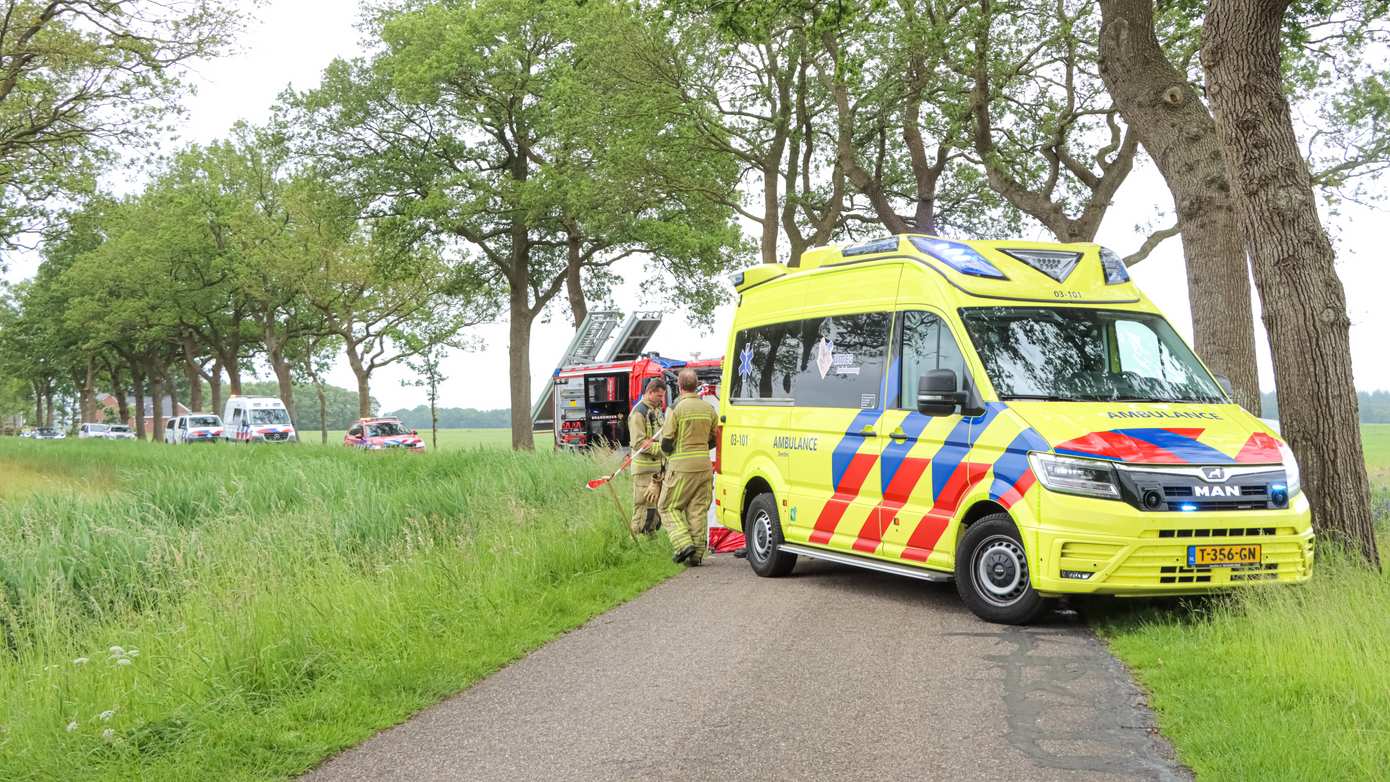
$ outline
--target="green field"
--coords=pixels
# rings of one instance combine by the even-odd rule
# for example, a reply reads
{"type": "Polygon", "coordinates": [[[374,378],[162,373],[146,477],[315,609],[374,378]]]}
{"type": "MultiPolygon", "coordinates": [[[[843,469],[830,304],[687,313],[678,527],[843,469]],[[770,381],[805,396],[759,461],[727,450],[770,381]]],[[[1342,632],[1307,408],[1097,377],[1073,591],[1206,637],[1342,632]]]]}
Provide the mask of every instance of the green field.
{"type": "Polygon", "coordinates": [[[38,443],[5,438],[0,450],[0,780],[285,778],[448,695],[676,571],[662,542],[632,543],[606,494],[585,491],[583,482],[612,464],[549,451],[463,450],[420,456],[368,453],[341,448],[170,448],[148,444],[77,441],[38,443]]]}
{"type": "MultiPolygon", "coordinates": [[[[438,433],[438,450],[445,451],[475,448],[509,448],[511,443],[510,429],[501,428],[476,428],[472,429],[441,429],[438,433]]],[[[317,445],[322,443],[322,433],[316,430],[304,430],[299,433],[304,443],[317,445]]],[[[345,430],[329,430],[328,435],[328,445],[342,447],[345,430]]],[[[551,435],[547,433],[537,433],[536,438],[537,448],[547,448],[552,444],[551,435]]],[[[425,440],[427,449],[431,449],[431,433],[429,429],[419,429],[419,434],[425,440]]]]}
{"type": "MultiPolygon", "coordinates": [[[[1145,606],[1110,603],[1095,622],[1115,653],[1128,664],[1148,690],[1162,729],[1200,780],[1384,780],[1390,767],[1390,572],[1375,573],[1325,545],[1320,545],[1313,582],[1301,587],[1257,589],[1229,597],[1145,606]]],[[[1363,430],[1378,522],[1382,558],[1390,563],[1390,425],[1365,425],[1363,430]]]]}
{"type": "Polygon", "coordinates": [[[1390,488],[1390,424],[1363,424],[1362,427],[1365,456],[1371,475],[1372,483],[1390,488]]]}

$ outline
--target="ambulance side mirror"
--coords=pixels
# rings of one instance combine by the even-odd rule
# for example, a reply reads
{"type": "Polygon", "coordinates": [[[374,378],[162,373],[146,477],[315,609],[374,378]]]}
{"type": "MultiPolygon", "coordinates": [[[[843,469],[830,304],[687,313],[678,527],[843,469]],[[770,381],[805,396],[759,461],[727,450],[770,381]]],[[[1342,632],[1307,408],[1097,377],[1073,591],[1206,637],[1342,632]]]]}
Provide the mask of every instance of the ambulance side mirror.
{"type": "Polygon", "coordinates": [[[952,369],[935,369],[927,372],[919,377],[918,386],[917,407],[920,413],[931,416],[950,416],[967,403],[967,395],[959,389],[957,374],[952,369]]]}

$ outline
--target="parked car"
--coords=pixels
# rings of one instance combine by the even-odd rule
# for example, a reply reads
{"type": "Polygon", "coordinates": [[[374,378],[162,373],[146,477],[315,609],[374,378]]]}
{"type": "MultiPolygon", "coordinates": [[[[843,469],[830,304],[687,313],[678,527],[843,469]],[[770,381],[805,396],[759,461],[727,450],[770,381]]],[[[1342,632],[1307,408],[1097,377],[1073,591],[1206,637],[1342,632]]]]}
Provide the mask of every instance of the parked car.
{"type": "Polygon", "coordinates": [[[135,440],[136,436],[129,426],[116,424],[118,425],[111,425],[106,435],[106,439],[115,440],[135,440]]]}
{"type": "Polygon", "coordinates": [[[183,416],[166,419],[164,431],[164,440],[165,444],[174,444],[178,443],[177,433],[183,416]]]}
{"type": "Polygon", "coordinates": [[[242,442],[297,442],[298,438],[287,409],[280,399],[272,397],[255,397],[233,396],[227,400],[222,420],[225,424],[223,438],[242,442]]]}
{"type": "Polygon", "coordinates": [[[79,427],[78,434],[78,439],[106,439],[110,429],[109,425],[102,423],[84,423],[79,427]]]}
{"type": "Polygon", "coordinates": [[[45,427],[34,430],[33,439],[48,440],[54,440],[65,439],[65,433],[57,429],[45,427]]]}
{"type": "Polygon", "coordinates": [[[33,439],[36,430],[30,429],[26,429],[21,431],[19,435],[20,439],[33,439]]]}
{"type": "Polygon", "coordinates": [[[368,450],[403,449],[416,453],[424,452],[424,443],[415,430],[407,429],[398,418],[361,418],[351,426],[344,438],[344,445],[368,450]]]}
{"type": "Polygon", "coordinates": [[[198,413],[175,418],[173,438],[169,441],[176,444],[183,444],[199,442],[218,442],[223,438],[224,429],[221,419],[216,415],[204,413],[198,413]]]}

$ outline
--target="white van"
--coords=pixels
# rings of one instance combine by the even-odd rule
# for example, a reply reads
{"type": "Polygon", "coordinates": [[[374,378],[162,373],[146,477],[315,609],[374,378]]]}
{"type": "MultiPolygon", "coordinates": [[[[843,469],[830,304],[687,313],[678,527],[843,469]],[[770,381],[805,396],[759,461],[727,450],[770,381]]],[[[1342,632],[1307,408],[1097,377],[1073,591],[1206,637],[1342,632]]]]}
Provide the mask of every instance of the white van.
{"type": "Polygon", "coordinates": [[[172,442],[176,444],[186,444],[200,442],[217,442],[223,438],[224,429],[221,419],[216,415],[205,413],[196,413],[176,418],[172,442]]]}
{"type": "Polygon", "coordinates": [[[286,407],[280,399],[272,397],[258,397],[232,396],[227,400],[222,420],[225,425],[224,438],[240,442],[297,442],[298,438],[286,407]]]}

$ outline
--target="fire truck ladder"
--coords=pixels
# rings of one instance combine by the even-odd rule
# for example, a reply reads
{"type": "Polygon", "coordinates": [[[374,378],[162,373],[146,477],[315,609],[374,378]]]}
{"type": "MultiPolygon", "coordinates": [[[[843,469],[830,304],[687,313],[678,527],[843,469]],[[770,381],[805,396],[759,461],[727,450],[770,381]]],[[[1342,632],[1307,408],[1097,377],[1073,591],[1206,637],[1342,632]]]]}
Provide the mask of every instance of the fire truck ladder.
{"type": "MultiPolygon", "coordinates": [[[[565,367],[594,362],[605,344],[623,320],[622,313],[613,311],[598,311],[589,313],[579,327],[557,366],[556,371],[565,367]]],[[[554,429],[554,419],[553,402],[554,382],[546,382],[532,409],[533,429],[537,431],[550,431],[554,429]]]]}
{"type": "Polygon", "coordinates": [[[626,319],[606,354],[599,360],[603,362],[630,361],[639,358],[662,321],[662,314],[658,312],[636,312],[626,319]]]}

